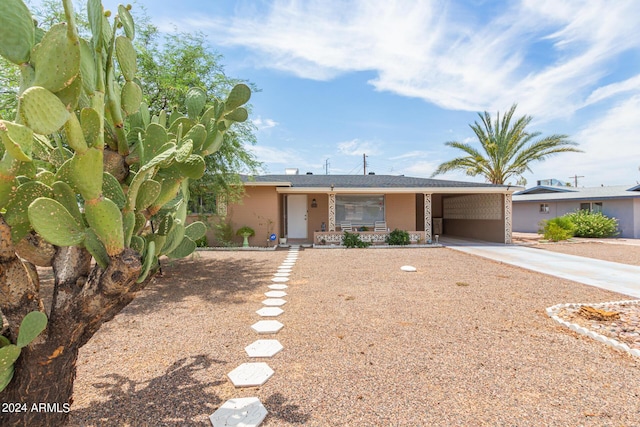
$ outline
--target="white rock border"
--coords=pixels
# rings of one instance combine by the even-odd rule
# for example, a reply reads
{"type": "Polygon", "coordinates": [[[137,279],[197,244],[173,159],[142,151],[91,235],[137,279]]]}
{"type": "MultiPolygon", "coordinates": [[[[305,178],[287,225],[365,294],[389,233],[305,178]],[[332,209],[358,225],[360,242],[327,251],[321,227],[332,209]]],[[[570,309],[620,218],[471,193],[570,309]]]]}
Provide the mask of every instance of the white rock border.
{"type": "Polygon", "coordinates": [[[589,329],[574,323],[569,322],[562,319],[557,315],[562,308],[577,308],[583,306],[588,305],[594,308],[608,308],[612,305],[619,304],[625,304],[640,305],[640,300],[623,300],[619,301],[592,304],[586,303],[563,303],[555,305],[546,309],[546,313],[555,321],[575,332],[593,339],[613,347],[618,350],[624,351],[636,357],[640,357],[640,349],[631,349],[626,343],[622,343],[615,339],[607,337],[589,329]]]}

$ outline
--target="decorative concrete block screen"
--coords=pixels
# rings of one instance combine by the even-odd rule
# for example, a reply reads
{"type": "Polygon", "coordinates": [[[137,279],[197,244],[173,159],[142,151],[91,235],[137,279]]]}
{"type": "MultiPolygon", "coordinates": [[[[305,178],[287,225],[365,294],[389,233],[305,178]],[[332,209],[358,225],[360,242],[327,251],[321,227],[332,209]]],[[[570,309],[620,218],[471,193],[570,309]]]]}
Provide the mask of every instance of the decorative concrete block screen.
{"type": "Polygon", "coordinates": [[[502,219],[502,194],[475,194],[473,195],[467,195],[443,198],[443,217],[447,219],[482,220],[498,220],[502,219]]]}

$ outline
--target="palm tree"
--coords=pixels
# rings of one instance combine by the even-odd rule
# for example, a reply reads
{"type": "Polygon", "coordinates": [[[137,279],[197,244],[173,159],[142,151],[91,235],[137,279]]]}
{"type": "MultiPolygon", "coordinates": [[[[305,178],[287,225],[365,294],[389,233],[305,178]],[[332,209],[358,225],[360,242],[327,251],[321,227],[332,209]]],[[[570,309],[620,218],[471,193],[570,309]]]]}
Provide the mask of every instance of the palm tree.
{"type": "Polygon", "coordinates": [[[494,184],[503,184],[511,177],[518,177],[520,182],[525,171],[531,171],[529,167],[530,163],[543,160],[552,155],[563,152],[583,152],[575,147],[577,143],[570,141],[567,135],[553,135],[535,140],[541,132],[527,132],[526,127],[532,121],[532,116],[524,116],[518,119],[512,124],[512,118],[517,105],[514,104],[501,121],[499,111],[493,124],[489,113],[485,111],[484,114],[478,113],[481,119],[481,123],[476,122],[471,126],[482,146],[482,151],[478,150],[469,144],[454,141],[446,142],[445,145],[464,151],[467,155],[440,164],[431,177],[454,170],[463,170],[470,176],[482,175],[490,182],[494,184]]]}

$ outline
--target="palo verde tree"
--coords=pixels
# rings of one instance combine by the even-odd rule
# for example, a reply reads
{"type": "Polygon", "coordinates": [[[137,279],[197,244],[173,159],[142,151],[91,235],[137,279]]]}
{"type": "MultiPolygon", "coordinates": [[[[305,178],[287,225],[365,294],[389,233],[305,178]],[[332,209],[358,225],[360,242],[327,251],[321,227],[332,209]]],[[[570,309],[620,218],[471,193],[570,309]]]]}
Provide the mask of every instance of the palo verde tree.
{"type": "Polygon", "coordinates": [[[482,123],[475,122],[470,126],[481,144],[482,150],[478,150],[470,144],[454,141],[446,142],[445,145],[461,150],[467,155],[442,163],[438,167],[431,177],[454,170],[461,170],[472,176],[483,175],[491,184],[504,184],[509,178],[516,177],[521,181],[523,172],[530,171],[530,164],[536,161],[541,161],[555,154],[565,152],[582,152],[576,148],[576,143],[569,140],[567,135],[553,135],[537,139],[541,132],[528,132],[526,128],[532,120],[531,116],[523,116],[512,122],[516,107],[515,103],[501,119],[499,112],[493,123],[490,115],[486,110],[483,114],[478,113],[482,123]]]}
{"type": "Polygon", "coordinates": [[[35,25],[29,10],[22,0],[1,0],[0,7],[0,55],[20,69],[20,83],[15,120],[0,119],[1,154],[0,167],[0,308],[3,320],[0,341],[0,401],[24,404],[25,412],[2,413],[2,425],[62,425],[67,419],[65,411],[42,413],[28,410],[36,402],[70,404],[78,351],[102,325],[123,309],[158,270],[160,255],[179,259],[192,253],[206,229],[201,222],[185,225],[190,181],[200,179],[206,171],[205,158],[219,150],[230,127],[249,118],[244,106],[252,92],[244,83],[234,86],[223,101],[214,98],[209,106],[206,91],[194,87],[185,94],[186,115],[177,110],[150,115],[136,74],[135,27],[128,7],[120,5],[115,16],[104,10],[100,0],[88,0],[87,13],[91,36],[88,41],[78,36],[71,0],[63,0],[66,21],[54,25],[46,32],[35,25]],[[37,266],[51,266],[54,274],[53,296],[46,305],[40,292],[37,266]]]}

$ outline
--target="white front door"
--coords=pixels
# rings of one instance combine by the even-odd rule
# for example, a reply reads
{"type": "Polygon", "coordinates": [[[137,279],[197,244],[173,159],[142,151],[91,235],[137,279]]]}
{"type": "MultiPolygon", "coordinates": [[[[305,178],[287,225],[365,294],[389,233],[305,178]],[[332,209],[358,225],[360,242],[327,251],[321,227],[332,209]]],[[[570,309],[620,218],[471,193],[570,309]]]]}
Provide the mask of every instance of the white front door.
{"type": "Polygon", "coordinates": [[[287,220],[288,238],[307,239],[307,224],[308,220],[307,203],[307,195],[287,195],[287,220]]]}

